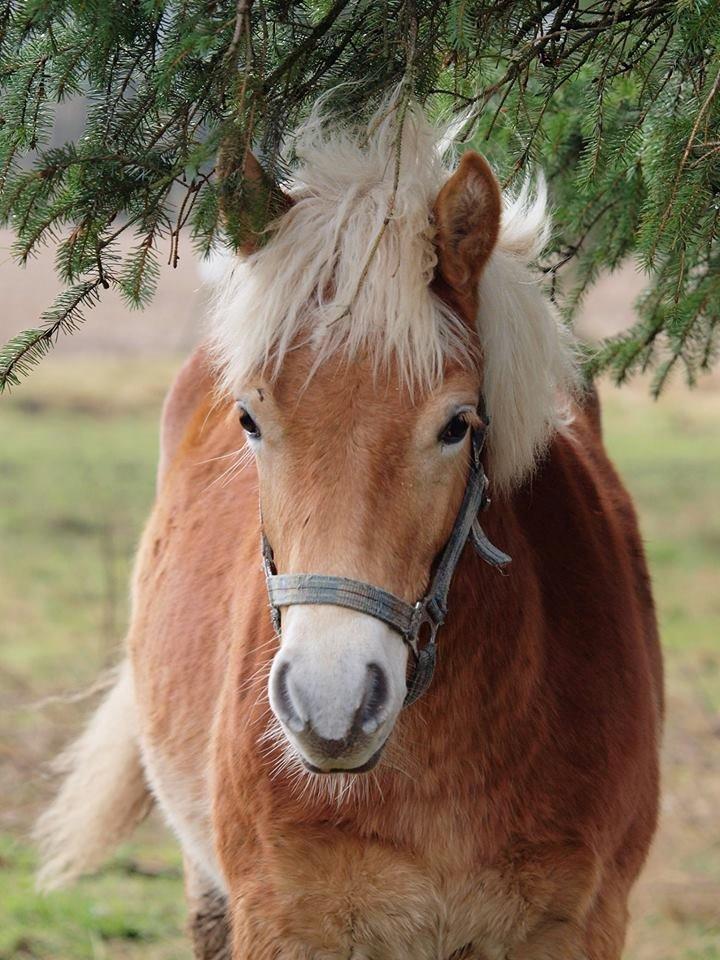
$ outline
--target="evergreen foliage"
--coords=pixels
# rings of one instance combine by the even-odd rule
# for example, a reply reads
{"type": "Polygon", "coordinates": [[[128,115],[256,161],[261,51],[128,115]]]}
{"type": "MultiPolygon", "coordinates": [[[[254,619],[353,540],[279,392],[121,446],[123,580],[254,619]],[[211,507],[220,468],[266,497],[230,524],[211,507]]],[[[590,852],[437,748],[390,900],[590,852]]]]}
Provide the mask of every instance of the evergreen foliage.
{"type": "Polygon", "coordinates": [[[568,317],[599,272],[633,255],[649,276],[634,329],[605,343],[587,362],[591,372],[609,370],[619,382],[638,370],[654,368],[657,392],[675,365],[683,366],[689,383],[710,366],[716,352],[720,314],[720,96],[720,4],[713,0],[347,0],[0,0],[0,220],[16,232],[14,254],[22,264],[45,243],[55,247],[57,273],[65,288],[36,328],[21,333],[0,351],[0,387],[15,384],[63,333],[71,332],[107,288],[116,287],[131,307],[145,307],[153,297],[162,258],[176,267],[187,233],[201,254],[223,245],[237,246],[271,217],[277,198],[271,184],[283,178],[281,147],[286,135],[320,95],[327,94],[329,108],[345,119],[359,116],[400,83],[402,99],[414,95],[434,113],[459,111],[465,141],[486,153],[509,185],[542,165],[549,179],[557,229],[545,264],[554,294],[562,277],[568,317]],[[73,142],[50,145],[57,105],[77,97],[87,98],[84,134],[73,142]],[[268,174],[267,189],[252,188],[242,177],[243,158],[251,148],[268,174]],[[124,233],[134,237],[131,249],[120,243],[124,233]]]}

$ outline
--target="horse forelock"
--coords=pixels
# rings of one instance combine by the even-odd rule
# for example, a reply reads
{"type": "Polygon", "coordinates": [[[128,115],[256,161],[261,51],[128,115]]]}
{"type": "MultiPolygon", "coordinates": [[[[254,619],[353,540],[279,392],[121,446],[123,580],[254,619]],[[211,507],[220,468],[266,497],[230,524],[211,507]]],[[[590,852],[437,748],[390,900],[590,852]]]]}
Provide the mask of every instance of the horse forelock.
{"type": "Polygon", "coordinates": [[[294,204],[272,227],[269,242],[253,254],[230,262],[211,309],[210,343],[222,390],[231,392],[256,373],[275,378],[290,353],[300,346],[312,347],[315,369],[335,354],[370,357],[377,372],[391,368],[411,388],[431,388],[441,381],[448,362],[472,363],[478,339],[483,361],[486,398],[494,420],[490,448],[495,485],[509,488],[529,472],[554,431],[565,423],[566,396],[575,383],[575,363],[569,338],[528,265],[545,243],[548,231],[544,187],[533,197],[528,189],[505,197],[500,238],[479,282],[477,318],[462,318],[433,288],[437,264],[433,204],[451,169],[445,164],[446,128],[431,125],[416,104],[403,110],[398,100],[385,104],[363,129],[329,125],[319,108],[295,134],[294,149],[298,160],[291,188],[294,204]]]}

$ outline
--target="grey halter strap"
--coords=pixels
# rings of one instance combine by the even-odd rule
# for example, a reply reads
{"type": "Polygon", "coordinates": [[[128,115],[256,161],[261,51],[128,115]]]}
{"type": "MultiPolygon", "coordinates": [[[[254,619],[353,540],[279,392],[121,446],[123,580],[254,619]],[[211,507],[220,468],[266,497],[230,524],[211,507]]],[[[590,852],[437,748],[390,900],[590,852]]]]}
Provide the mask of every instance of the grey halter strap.
{"type": "Polygon", "coordinates": [[[436,635],[447,614],[447,600],[453,576],[466,542],[470,540],[479,556],[495,568],[502,568],[511,562],[511,558],[491,543],[480,526],[477,514],[489,506],[487,492],[488,480],[482,465],[481,456],[489,420],[481,402],[479,411],[484,423],[471,431],[472,457],[463,498],[450,536],[439,558],[429,589],[423,598],[412,604],[374,585],[342,577],[318,574],[277,574],[272,549],[263,532],[262,550],[267,587],[274,627],[279,633],[281,628],[280,607],[298,604],[328,604],[346,607],[377,618],[399,633],[412,652],[414,664],[408,683],[404,706],[408,706],[425,693],[432,679],[436,658],[436,635]],[[420,645],[420,632],[427,624],[427,640],[420,645]]]}

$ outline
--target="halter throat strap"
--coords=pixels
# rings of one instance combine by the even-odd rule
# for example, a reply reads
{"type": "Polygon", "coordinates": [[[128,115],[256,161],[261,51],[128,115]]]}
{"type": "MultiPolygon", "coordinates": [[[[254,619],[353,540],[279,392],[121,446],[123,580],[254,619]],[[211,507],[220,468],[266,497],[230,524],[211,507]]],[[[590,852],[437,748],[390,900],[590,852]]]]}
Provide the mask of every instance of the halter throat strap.
{"type": "Polygon", "coordinates": [[[464,495],[450,536],[440,555],[428,591],[414,605],[381,588],[364,582],[337,576],[318,574],[279,574],[276,569],[272,549],[264,533],[262,537],[262,552],[273,625],[279,634],[281,627],[281,608],[292,605],[315,604],[342,606],[375,617],[399,633],[412,652],[415,662],[409,680],[404,706],[408,706],[425,693],[431,683],[436,661],[436,636],[447,615],[449,590],[465,544],[470,540],[478,554],[490,565],[501,569],[511,562],[511,558],[492,544],[482,530],[477,515],[490,504],[487,494],[488,479],[482,466],[481,457],[489,420],[481,403],[479,410],[484,423],[471,431],[472,455],[464,495]]]}

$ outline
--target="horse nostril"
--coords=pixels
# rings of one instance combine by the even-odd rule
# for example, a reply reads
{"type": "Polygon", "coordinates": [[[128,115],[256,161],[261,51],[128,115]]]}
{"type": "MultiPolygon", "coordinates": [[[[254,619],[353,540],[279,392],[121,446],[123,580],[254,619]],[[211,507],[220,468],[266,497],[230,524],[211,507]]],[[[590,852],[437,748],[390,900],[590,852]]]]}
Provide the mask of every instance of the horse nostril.
{"type": "Polygon", "coordinates": [[[291,665],[287,662],[282,664],[272,672],[270,683],[270,696],[273,709],[281,721],[295,733],[300,733],[305,727],[305,723],[297,711],[288,686],[288,673],[291,665]]]}
{"type": "Polygon", "coordinates": [[[384,719],[384,710],[389,698],[389,690],[386,674],[378,664],[372,662],[367,665],[367,678],[365,695],[356,715],[355,722],[359,724],[362,730],[366,734],[374,733],[378,728],[384,719]]]}

